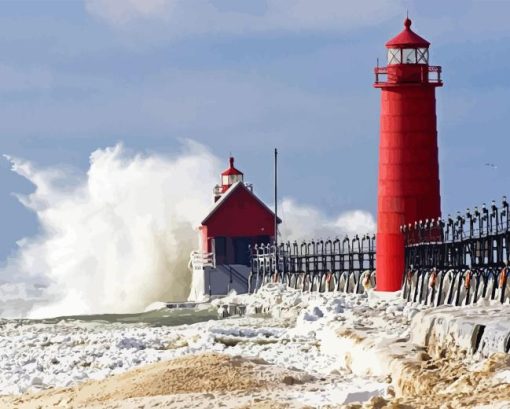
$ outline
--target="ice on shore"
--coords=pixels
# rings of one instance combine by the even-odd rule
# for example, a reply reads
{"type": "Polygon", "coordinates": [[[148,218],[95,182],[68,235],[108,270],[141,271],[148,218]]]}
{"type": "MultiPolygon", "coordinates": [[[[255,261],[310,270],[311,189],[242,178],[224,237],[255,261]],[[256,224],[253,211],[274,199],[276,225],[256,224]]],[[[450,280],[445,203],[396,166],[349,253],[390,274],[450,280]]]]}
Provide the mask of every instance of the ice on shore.
{"type": "Polygon", "coordinates": [[[159,302],[156,302],[152,303],[145,307],[144,312],[148,312],[155,311],[163,310],[167,308],[167,303],[157,301],[159,302]]]}
{"type": "MultiPolygon", "coordinates": [[[[286,368],[302,370],[314,376],[322,377],[341,373],[337,387],[330,386],[329,395],[335,390],[346,399],[368,391],[372,394],[385,388],[385,383],[375,379],[359,379],[339,363],[338,358],[323,345],[322,332],[334,322],[357,326],[362,311],[367,311],[367,320],[384,326],[384,320],[377,316],[388,306],[384,303],[370,308],[367,296],[334,293],[324,294],[304,293],[275,284],[264,287],[256,295],[243,295],[231,294],[226,301],[246,304],[249,312],[262,311],[271,312],[272,318],[247,317],[172,327],[98,322],[87,322],[67,320],[54,324],[35,323],[5,320],[0,323],[0,394],[21,393],[30,390],[77,384],[87,379],[99,379],[144,364],[200,352],[222,352],[227,354],[261,358],[270,363],[286,368]]],[[[398,330],[405,330],[406,325],[402,325],[398,330]]],[[[397,300],[395,306],[402,302],[397,300]]]]}
{"type": "MultiPolygon", "coordinates": [[[[304,371],[319,379],[327,379],[327,384],[314,394],[299,397],[304,402],[315,405],[363,400],[383,392],[387,386],[387,378],[400,368],[395,362],[400,357],[412,355],[430,339],[431,328],[435,329],[437,342],[454,342],[473,351],[473,317],[495,314],[490,308],[503,308],[508,314],[510,306],[456,308],[446,307],[431,309],[421,305],[406,303],[398,294],[384,294],[371,291],[362,295],[338,293],[305,293],[276,284],[267,284],[257,294],[245,295],[231,294],[224,299],[213,302],[220,309],[222,304],[235,303],[246,305],[246,312],[267,314],[178,326],[151,326],[147,324],[127,324],[65,320],[55,324],[6,320],[0,321],[0,394],[21,393],[50,387],[74,385],[88,379],[100,379],[140,365],[197,353],[215,352],[259,358],[284,368],[304,371]],[[459,319],[464,313],[469,319],[459,319]]],[[[505,332],[500,325],[491,330],[491,323],[499,320],[487,321],[484,336],[487,353],[501,347],[505,332]],[[500,335],[490,338],[490,333],[500,335]]]]}
{"type": "Polygon", "coordinates": [[[433,342],[441,347],[448,344],[470,354],[483,358],[499,352],[508,353],[510,348],[510,305],[493,302],[486,305],[474,305],[458,307],[444,306],[421,312],[411,324],[411,341],[418,346],[427,347],[433,342]]]}

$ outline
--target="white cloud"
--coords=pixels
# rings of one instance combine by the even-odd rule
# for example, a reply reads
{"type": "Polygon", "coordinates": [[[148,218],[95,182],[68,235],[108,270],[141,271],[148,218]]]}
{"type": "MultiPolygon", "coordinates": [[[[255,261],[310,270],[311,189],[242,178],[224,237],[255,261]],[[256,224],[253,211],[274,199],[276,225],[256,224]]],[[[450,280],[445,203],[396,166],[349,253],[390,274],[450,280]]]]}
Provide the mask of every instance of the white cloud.
{"type": "Polygon", "coordinates": [[[371,213],[363,210],[355,210],[343,212],[333,219],[323,214],[321,210],[316,207],[298,204],[292,199],[287,198],[282,201],[280,208],[280,215],[283,221],[280,231],[284,240],[301,240],[321,238],[332,238],[343,235],[353,236],[356,234],[361,235],[375,232],[376,228],[376,224],[374,218],[371,213]]]}
{"type": "Polygon", "coordinates": [[[90,14],[116,26],[125,26],[138,20],[163,20],[171,31],[178,35],[211,32],[235,33],[259,31],[282,30],[296,31],[301,30],[331,30],[340,31],[374,24],[403,12],[403,0],[365,0],[349,1],[327,0],[276,0],[254,1],[243,4],[236,0],[84,0],[87,10],[90,14]],[[257,11],[253,12],[253,4],[259,4],[257,11]]]}

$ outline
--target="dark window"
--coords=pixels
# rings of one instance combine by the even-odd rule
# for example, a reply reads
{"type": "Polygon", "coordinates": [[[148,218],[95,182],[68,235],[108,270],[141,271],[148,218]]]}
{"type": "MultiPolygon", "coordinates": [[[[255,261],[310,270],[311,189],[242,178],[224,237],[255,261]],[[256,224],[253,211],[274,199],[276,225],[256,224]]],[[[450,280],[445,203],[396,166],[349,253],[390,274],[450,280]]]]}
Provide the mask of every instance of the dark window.
{"type": "Polygon", "coordinates": [[[271,242],[271,237],[267,235],[256,236],[255,243],[253,244],[267,244],[271,242]]]}
{"type": "Polygon", "coordinates": [[[213,247],[216,259],[216,263],[219,264],[224,264],[226,261],[227,250],[226,247],[226,238],[224,237],[215,237],[213,240],[213,247]]]}

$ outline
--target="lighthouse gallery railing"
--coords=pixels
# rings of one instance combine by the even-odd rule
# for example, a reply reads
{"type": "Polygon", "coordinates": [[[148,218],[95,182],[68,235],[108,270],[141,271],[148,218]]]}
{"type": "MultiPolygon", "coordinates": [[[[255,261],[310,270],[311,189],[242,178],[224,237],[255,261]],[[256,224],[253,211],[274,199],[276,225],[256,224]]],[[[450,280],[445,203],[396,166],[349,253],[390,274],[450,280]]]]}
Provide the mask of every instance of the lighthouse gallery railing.
{"type": "MultiPolygon", "coordinates": [[[[441,74],[442,72],[442,66],[417,65],[419,68],[419,83],[442,84],[441,74]],[[430,74],[434,74],[436,76],[431,76],[430,74]]],[[[375,80],[375,84],[388,84],[395,83],[403,78],[394,74],[386,67],[374,67],[375,80]]],[[[413,82],[417,81],[415,77],[413,77],[413,82]]]]}
{"type": "Polygon", "coordinates": [[[258,245],[251,248],[251,272],[249,276],[249,292],[255,291],[262,285],[269,282],[280,282],[304,291],[339,291],[359,293],[363,292],[365,286],[375,286],[375,275],[373,274],[375,266],[375,236],[364,235],[360,238],[356,235],[352,239],[347,237],[343,239],[294,242],[280,243],[276,253],[274,244],[258,245]]]}

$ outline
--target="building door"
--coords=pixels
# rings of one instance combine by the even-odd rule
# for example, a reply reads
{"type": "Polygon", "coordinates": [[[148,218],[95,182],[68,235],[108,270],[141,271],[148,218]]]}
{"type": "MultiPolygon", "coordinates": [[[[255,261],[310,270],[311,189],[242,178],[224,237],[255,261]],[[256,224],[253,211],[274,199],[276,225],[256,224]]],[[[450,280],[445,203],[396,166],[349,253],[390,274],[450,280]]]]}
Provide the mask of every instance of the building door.
{"type": "Polygon", "coordinates": [[[233,239],[234,245],[234,263],[236,264],[249,265],[250,261],[249,252],[249,245],[251,242],[250,238],[244,237],[238,237],[233,239]]]}
{"type": "Polygon", "coordinates": [[[218,236],[213,239],[213,252],[215,253],[216,263],[219,264],[225,264],[226,262],[227,251],[226,244],[226,237],[224,237],[218,236]]]}

